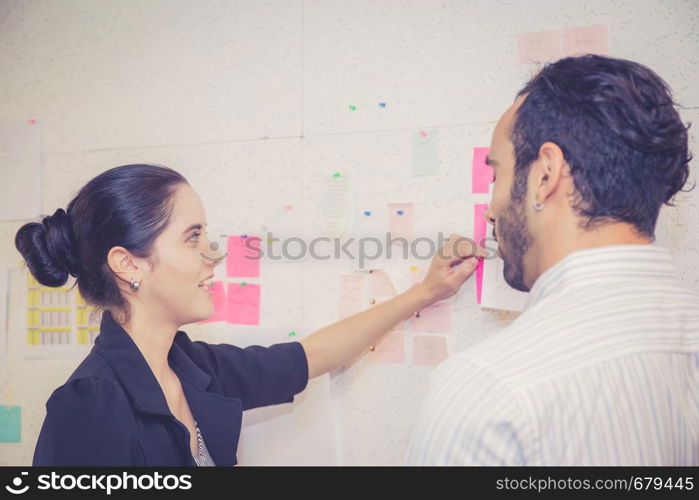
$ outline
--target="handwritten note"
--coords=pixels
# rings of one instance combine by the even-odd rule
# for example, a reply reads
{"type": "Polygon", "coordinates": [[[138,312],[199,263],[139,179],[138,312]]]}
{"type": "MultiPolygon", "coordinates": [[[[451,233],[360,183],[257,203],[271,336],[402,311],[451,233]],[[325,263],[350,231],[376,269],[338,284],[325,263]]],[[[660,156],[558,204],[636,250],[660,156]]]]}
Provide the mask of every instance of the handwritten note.
{"type": "Polygon", "coordinates": [[[413,362],[417,365],[436,365],[448,357],[448,351],[446,339],[440,336],[415,336],[413,339],[413,362]]]}
{"type": "Polygon", "coordinates": [[[504,263],[502,259],[498,258],[492,258],[481,262],[484,266],[482,284],[481,307],[495,309],[513,311],[523,311],[527,298],[528,294],[514,289],[508,285],[504,278],[504,263]]]}
{"type": "Polygon", "coordinates": [[[439,174],[439,131],[435,129],[415,131],[413,134],[413,155],[412,170],[413,176],[430,176],[439,174]]]}
{"type": "Polygon", "coordinates": [[[608,25],[594,25],[593,26],[575,27],[564,30],[563,43],[565,56],[576,56],[588,54],[608,55],[608,25]]]}
{"type": "Polygon", "coordinates": [[[412,203],[393,203],[388,205],[389,213],[389,230],[391,234],[391,240],[392,244],[408,244],[412,241],[414,233],[414,209],[412,203]],[[401,240],[405,240],[405,243],[401,240]]]}
{"type": "Polygon", "coordinates": [[[452,331],[452,306],[451,302],[441,301],[433,304],[419,311],[419,316],[413,317],[413,331],[418,332],[443,333],[448,333],[452,331]]]}
{"type": "Polygon", "coordinates": [[[248,284],[244,285],[237,283],[229,283],[226,297],[227,305],[226,309],[228,323],[236,324],[255,325],[259,325],[260,293],[260,286],[256,284],[248,284]]]}
{"type": "Polygon", "coordinates": [[[259,277],[260,261],[260,249],[261,241],[259,237],[247,235],[242,235],[238,236],[229,236],[227,246],[227,277],[259,277]]]}
{"type": "Polygon", "coordinates": [[[340,237],[346,230],[348,223],[348,217],[350,202],[351,186],[349,176],[337,172],[334,174],[323,178],[322,192],[319,207],[319,213],[320,227],[322,234],[328,237],[340,237]]]}
{"type": "MultiPolygon", "coordinates": [[[[484,215],[488,205],[486,204],[476,204],[474,207],[474,238],[477,244],[482,247],[485,247],[486,227],[486,222],[484,215]]],[[[480,304],[481,300],[483,281],[483,274],[484,262],[482,259],[476,268],[476,285],[477,303],[480,304]]]]}
{"type": "Polygon", "coordinates": [[[353,274],[340,276],[340,288],[338,300],[338,315],[341,319],[355,314],[362,311],[368,307],[368,302],[365,296],[364,287],[365,289],[365,273],[355,273],[353,274]]]}
{"type": "Polygon", "coordinates": [[[475,147],[473,153],[472,178],[472,193],[489,193],[490,185],[492,183],[493,175],[492,168],[485,162],[489,151],[489,147],[475,147]]]}
{"type": "Polygon", "coordinates": [[[368,283],[368,295],[372,297],[378,297],[393,296],[397,294],[397,292],[390,278],[386,272],[379,269],[375,269],[370,272],[367,277],[368,283]]]}
{"type": "Polygon", "coordinates": [[[518,37],[518,57],[519,63],[539,63],[552,62],[560,59],[562,55],[561,46],[561,30],[549,30],[547,31],[540,31],[521,34],[518,37]]]}
{"type": "Polygon", "coordinates": [[[14,406],[0,405],[0,442],[9,443],[21,443],[21,406],[14,406]]]}
{"type": "Polygon", "coordinates": [[[395,331],[391,331],[382,337],[380,341],[375,346],[375,350],[369,353],[369,359],[371,362],[382,363],[405,363],[405,340],[403,332],[395,331]]]}
{"type": "Polygon", "coordinates": [[[199,323],[217,322],[222,321],[227,321],[228,316],[227,313],[227,304],[224,284],[223,281],[214,281],[211,288],[212,292],[212,297],[214,308],[214,312],[210,318],[199,323]]]}

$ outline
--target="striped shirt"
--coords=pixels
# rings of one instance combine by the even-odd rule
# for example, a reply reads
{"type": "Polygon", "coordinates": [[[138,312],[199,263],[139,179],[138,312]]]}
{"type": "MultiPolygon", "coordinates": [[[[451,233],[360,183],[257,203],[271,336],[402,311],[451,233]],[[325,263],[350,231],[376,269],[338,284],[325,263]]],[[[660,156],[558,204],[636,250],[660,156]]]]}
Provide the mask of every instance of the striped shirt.
{"type": "Polygon", "coordinates": [[[616,245],[573,252],[541,275],[532,288],[524,312],[509,326],[474,347],[445,361],[433,373],[430,390],[408,448],[408,464],[524,465],[699,465],[699,293],[683,285],[669,252],[655,245],[616,245]]]}
{"type": "Polygon", "coordinates": [[[215,464],[207,449],[198,425],[195,419],[195,425],[197,433],[198,445],[198,456],[192,456],[197,466],[215,466],[215,464]]]}

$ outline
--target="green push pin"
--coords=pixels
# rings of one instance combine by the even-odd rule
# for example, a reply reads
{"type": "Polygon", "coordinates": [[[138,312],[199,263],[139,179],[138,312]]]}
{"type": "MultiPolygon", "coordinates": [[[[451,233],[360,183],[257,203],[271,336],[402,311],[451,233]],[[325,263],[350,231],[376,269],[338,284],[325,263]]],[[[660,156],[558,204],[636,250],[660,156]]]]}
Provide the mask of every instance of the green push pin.
{"type": "Polygon", "coordinates": [[[349,109],[352,111],[356,111],[357,107],[356,109],[356,106],[352,105],[349,105],[349,109]]]}
{"type": "Polygon", "coordinates": [[[291,331],[288,335],[290,337],[294,337],[296,336],[296,332],[295,331],[291,331]]]}
{"type": "Polygon", "coordinates": [[[248,284],[245,282],[241,282],[241,284],[240,282],[241,286],[245,286],[248,284]]]}
{"type": "Polygon", "coordinates": [[[339,178],[341,176],[340,172],[335,172],[332,176],[335,178],[339,178]]]}

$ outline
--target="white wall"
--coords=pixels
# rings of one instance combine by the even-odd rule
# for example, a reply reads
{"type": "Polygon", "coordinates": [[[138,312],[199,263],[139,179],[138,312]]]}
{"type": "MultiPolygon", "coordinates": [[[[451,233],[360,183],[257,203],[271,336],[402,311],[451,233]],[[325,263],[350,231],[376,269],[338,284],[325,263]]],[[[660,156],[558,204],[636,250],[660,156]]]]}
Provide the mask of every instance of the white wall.
{"type": "MultiPolygon", "coordinates": [[[[472,234],[470,163],[472,147],[488,145],[493,125],[532,71],[530,66],[517,64],[517,34],[531,31],[608,23],[610,55],[632,59],[654,68],[673,87],[677,101],[691,108],[682,112],[685,121],[697,121],[699,100],[699,5],[694,1],[517,1],[353,0],[223,1],[1,0],[0,13],[0,120],[36,119],[42,135],[44,213],[65,206],[83,184],[98,173],[116,165],[139,162],[167,164],[183,173],[204,199],[210,225],[230,234],[255,233],[281,225],[284,204],[292,204],[299,234],[314,235],[322,177],[338,170],[353,178],[355,208],[380,210],[388,202],[414,202],[416,210],[416,235],[440,231],[472,234]],[[411,176],[411,133],[418,128],[440,129],[441,175],[417,178],[411,176]]],[[[332,380],[341,464],[401,464],[408,436],[427,384],[429,367],[370,365],[362,360],[332,380]]],[[[29,464],[50,392],[65,381],[80,360],[22,360],[19,351],[24,338],[25,305],[20,300],[23,284],[15,275],[11,284],[7,361],[0,369],[0,399],[12,385],[16,404],[23,406],[22,444],[0,444],[0,465],[29,464]]],[[[318,327],[336,320],[338,275],[346,265],[308,262],[263,264],[263,326],[306,325],[318,327]]],[[[699,230],[692,217],[699,208],[699,190],[679,197],[677,207],[668,212],[668,241],[689,284],[699,289],[699,230]]],[[[455,300],[454,331],[448,336],[451,352],[459,351],[507,325],[514,315],[482,311],[474,304],[472,281],[455,300]]],[[[18,267],[13,237],[22,222],[0,223],[0,266],[18,267]]],[[[225,332],[226,324],[189,327],[191,337],[206,339],[208,334],[225,332]]],[[[695,151],[697,129],[690,130],[695,151]]]]}

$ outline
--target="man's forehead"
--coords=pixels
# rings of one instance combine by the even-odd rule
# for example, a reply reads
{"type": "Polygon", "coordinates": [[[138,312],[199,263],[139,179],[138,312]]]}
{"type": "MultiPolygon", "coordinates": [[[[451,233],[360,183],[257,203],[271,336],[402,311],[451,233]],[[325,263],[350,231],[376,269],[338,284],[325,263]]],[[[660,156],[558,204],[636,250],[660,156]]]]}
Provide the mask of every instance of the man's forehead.
{"type": "Polygon", "coordinates": [[[503,143],[510,143],[510,132],[512,128],[517,111],[526,97],[527,96],[520,96],[515,101],[503,114],[498,121],[493,133],[493,138],[491,146],[491,150],[496,150],[492,152],[497,154],[498,145],[499,147],[503,143]]]}

